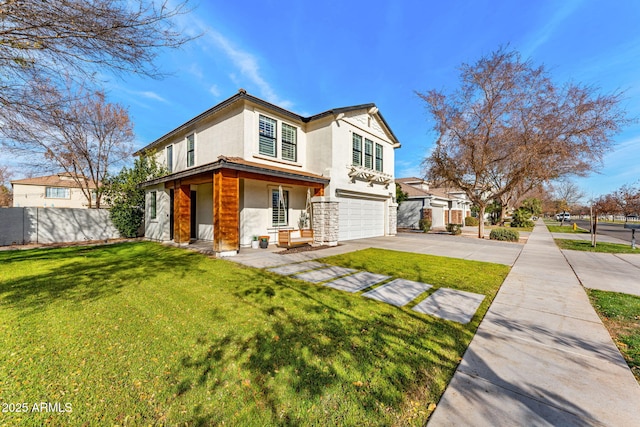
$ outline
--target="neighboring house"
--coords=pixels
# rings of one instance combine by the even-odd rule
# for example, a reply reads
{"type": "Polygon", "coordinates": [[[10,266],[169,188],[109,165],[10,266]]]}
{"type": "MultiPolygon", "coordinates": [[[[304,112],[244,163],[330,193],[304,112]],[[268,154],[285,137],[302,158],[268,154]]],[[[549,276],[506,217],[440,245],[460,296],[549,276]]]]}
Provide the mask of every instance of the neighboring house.
{"type": "Polygon", "coordinates": [[[233,255],[243,247],[250,247],[253,236],[268,235],[271,243],[276,243],[279,229],[298,228],[299,219],[308,213],[316,244],[334,245],[343,240],[396,234],[396,205],[394,201],[394,151],[400,144],[374,103],[330,110],[310,117],[304,117],[250,95],[241,90],[233,96],[176,128],[136,153],[155,152],[157,157],[169,169],[170,174],[143,184],[146,191],[145,236],[149,239],[187,243],[193,240],[212,241],[213,250],[219,255],[233,255]]]}
{"type": "Polygon", "coordinates": [[[399,184],[402,191],[408,194],[408,199],[401,203],[398,209],[398,228],[409,228],[414,229],[419,228],[420,219],[425,218],[432,221],[432,229],[444,229],[448,223],[464,225],[464,218],[471,215],[471,203],[464,191],[444,188],[430,188],[429,183],[421,178],[398,178],[394,181],[399,184]]]}
{"type": "MultiPolygon", "coordinates": [[[[45,207],[68,208],[88,208],[88,204],[87,199],[81,188],[76,182],[71,174],[67,173],[59,173],[55,175],[44,176],[11,181],[13,192],[13,207],[45,207]]],[[[94,183],[90,182],[89,187],[95,189],[96,187],[94,183]]]]}

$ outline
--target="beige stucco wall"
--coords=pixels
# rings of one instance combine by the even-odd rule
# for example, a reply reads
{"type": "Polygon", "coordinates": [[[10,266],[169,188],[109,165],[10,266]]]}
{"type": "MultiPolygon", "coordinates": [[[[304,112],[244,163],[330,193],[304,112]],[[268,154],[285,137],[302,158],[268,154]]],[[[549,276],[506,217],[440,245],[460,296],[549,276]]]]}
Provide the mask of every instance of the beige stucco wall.
{"type": "Polygon", "coordinates": [[[45,198],[46,190],[46,186],[33,185],[13,184],[13,207],[46,207],[69,208],[87,208],[88,204],[87,200],[82,191],[77,188],[70,188],[70,196],[68,199],[50,198],[45,198]]]}
{"type": "Polygon", "coordinates": [[[243,157],[243,139],[244,135],[243,124],[243,109],[235,108],[223,112],[212,119],[206,121],[194,127],[185,130],[160,146],[156,148],[156,159],[162,164],[167,165],[166,150],[167,145],[173,145],[173,172],[179,172],[187,169],[187,146],[186,137],[195,134],[195,167],[216,161],[218,157],[222,155],[230,157],[243,157]]]}
{"type": "MultiPolygon", "coordinates": [[[[241,185],[240,228],[240,243],[242,247],[250,246],[253,235],[270,235],[270,243],[277,243],[277,234],[279,227],[273,227],[272,222],[271,195],[273,189],[278,190],[278,185],[256,180],[242,179],[241,185]]],[[[280,228],[298,228],[298,223],[301,213],[305,211],[307,192],[307,187],[300,186],[282,185],[283,190],[289,191],[288,225],[280,228]]]]}
{"type": "Polygon", "coordinates": [[[154,187],[150,187],[146,189],[145,214],[145,235],[148,239],[165,241],[169,239],[169,202],[170,200],[168,191],[165,191],[163,183],[154,187]],[[151,219],[150,214],[150,201],[152,196],[151,194],[152,190],[156,192],[156,219],[151,219]]]}
{"type": "Polygon", "coordinates": [[[213,241],[213,184],[201,184],[199,185],[192,185],[191,189],[196,191],[196,222],[197,230],[196,235],[199,240],[213,241]]]}
{"type": "Polygon", "coordinates": [[[195,166],[214,162],[222,155],[229,157],[240,157],[252,162],[289,169],[295,172],[309,172],[319,175],[332,177],[326,196],[333,196],[338,188],[357,192],[372,193],[378,196],[388,196],[395,193],[379,184],[370,185],[366,182],[357,180],[353,183],[348,174],[348,167],[352,162],[352,133],[357,133],[363,137],[383,146],[383,173],[393,175],[395,155],[393,145],[376,116],[365,110],[354,111],[340,117],[330,116],[308,123],[303,123],[251,103],[247,103],[243,106],[225,111],[191,129],[187,129],[171,141],[157,148],[158,161],[166,164],[166,146],[173,144],[173,172],[178,172],[186,169],[186,137],[195,132],[195,166]],[[274,158],[259,154],[259,118],[261,114],[277,120],[277,156],[274,158]],[[282,123],[286,123],[297,128],[297,160],[294,162],[282,159],[281,144],[282,123]]]}
{"type": "Polygon", "coordinates": [[[286,168],[295,171],[301,171],[310,172],[307,165],[307,135],[304,123],[293,120],[290,117],[274,113],[258,106],[249,104],[244,113],[244,125],[245,141],[243,149],[243,156],[245,160],[267,165],[286,168]],[[276,132],[277,149],[276,150],[276,157],[267,156],[259,153],[259,118],[261,114],[277,121],[276,132]],[[282,132],[283,122],[297,129],[297,157],[296,161],[292,161],[283,159],[281,150],[282,132]]]}

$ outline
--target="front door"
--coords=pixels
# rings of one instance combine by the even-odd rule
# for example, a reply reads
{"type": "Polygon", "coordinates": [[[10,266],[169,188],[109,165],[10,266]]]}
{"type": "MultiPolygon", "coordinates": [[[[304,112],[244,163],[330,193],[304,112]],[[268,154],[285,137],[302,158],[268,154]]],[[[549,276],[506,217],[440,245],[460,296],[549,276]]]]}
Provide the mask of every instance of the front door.
{"type": "Polygon", "coordinates": [[[196,199],[197,191],[191,191],[190,204],[190,239],[197,239],[197,230],[196,211],[197,213],[196,204],[196,199]]]}

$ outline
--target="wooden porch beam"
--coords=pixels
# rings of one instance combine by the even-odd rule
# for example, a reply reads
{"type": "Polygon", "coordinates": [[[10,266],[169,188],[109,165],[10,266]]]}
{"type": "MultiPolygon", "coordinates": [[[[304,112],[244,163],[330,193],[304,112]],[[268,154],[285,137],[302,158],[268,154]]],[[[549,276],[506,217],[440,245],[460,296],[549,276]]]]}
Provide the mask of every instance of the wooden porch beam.
{"type": "Polygon", "coordinates": [[[232,252],[240,250],[240,226],[239,222],[240,214],[240,193],[238,171],[227,169],[220,169],[213,172],[213,235],[214,241],[213,248],[216,253],[232,252]]]}
{"type": "Polygon", "coordinates": [[[191,223],[190,219],[191,197],[190,184],[185,185],[180,182],[175,184],[174,197],[174,243],[188,243],[190,240],[190,229],[191,223]]]}

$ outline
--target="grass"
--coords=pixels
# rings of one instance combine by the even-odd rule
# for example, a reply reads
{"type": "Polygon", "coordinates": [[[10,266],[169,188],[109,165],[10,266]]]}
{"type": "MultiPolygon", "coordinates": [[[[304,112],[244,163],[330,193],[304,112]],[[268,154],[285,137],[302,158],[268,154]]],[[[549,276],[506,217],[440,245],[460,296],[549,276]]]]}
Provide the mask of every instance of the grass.
{"type": "Polygon", "coordinates": [[[545,224],[550,232],[555,233],[571,233],[580,234],[589,233],[589,231],[579,227],[578,226],[575,231],[573,228],[573,223],[564,223],[567,224],[563,226],[559,225],[554,225],[560,223],[556,221],[545,221],[545,224]]]}
{"type": "Polygon", "coordinates": [[[640,297],[626,294],[594,290],[587,290],[592,303],[632,371],[637,381],[640,383],[640,297]]]}
{"type": "Polygon", "coordinates": [[[370,249],[327,261],[428,282],[436,287],[447,286],[486,294],[487,298],[470,324],[461,325],[339,291],[149,242],[106,246],[0,252],[0,404],[49,402],[72,406],[72,413],[0,413],[0,425],[259,425],[423,425],[444,390],[486,310],[507,273],[506,266],[370,249]]]}
{"type": "Polygon", "coordinates": [[[520,232],[532,232],[534,227],[511,227],[511,225],[509,222],[507,226],[507,224],[505,224],[505,228],[511,229],[520,232]]]}
{"type": "Polygon", "coordinates": [[[504,226],[498,225],[500,224],[492,225],[485,225],[485,230],[490,230],[498,228],[505,228],[520,232],[532,232],[534,227],[511,227],[509,222],[506,222],[504,226]]]}
{"type": "Polygon", "coordinates": [[[597,242],[596,247],[591,246],[591,241],[583,240],[554,239],[559,248],[565,250],[573,250],[593,252],[606,253],[636,254],[640,254],[640,249],[632,249],[630,245],[604,242],[597,242]]]}

